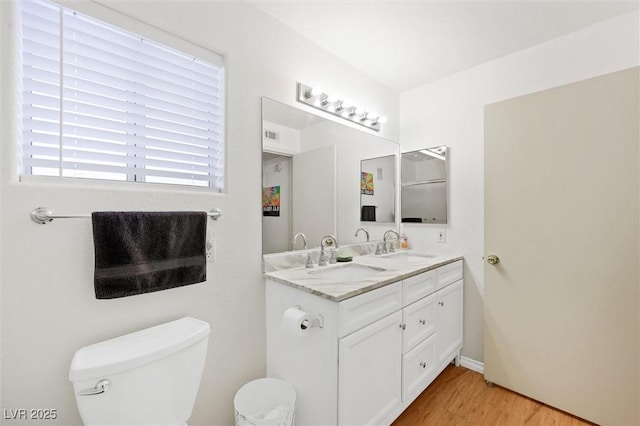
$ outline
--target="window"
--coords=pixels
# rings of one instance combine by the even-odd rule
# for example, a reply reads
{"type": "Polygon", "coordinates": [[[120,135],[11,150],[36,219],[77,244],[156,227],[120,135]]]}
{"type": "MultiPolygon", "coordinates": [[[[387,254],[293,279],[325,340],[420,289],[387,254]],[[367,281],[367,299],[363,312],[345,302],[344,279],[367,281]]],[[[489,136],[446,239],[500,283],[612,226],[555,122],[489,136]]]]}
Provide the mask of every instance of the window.
{"type": "Polygon", "coordinates": [[[21,86],[22,106],[22,174],[178,184],[210,187],[222,191],[224,184],[224,71],[222,57],[207,51],[207,61],[160,44],[50,2],[33,0],[18,2],[21,8],[22,74],[21,86]]]}

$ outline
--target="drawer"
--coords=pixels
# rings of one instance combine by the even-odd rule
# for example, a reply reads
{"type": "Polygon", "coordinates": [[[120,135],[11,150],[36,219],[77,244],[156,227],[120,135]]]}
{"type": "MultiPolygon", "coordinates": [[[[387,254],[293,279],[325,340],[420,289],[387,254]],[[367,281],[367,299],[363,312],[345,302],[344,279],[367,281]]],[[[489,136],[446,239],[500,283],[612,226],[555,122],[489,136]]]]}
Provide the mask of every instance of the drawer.
{"type": "Polygon", "coordinates": [[[338,314],[339,312],[339,323],[338,337],[342,337],[355,331],[383,317],[401,309],[402,305],[402,282],[397,282],[346,300],[339,303],[338,314]]]}
{"type": "Polygon", "coordinates": [[[403,354],[408,352],[425,339],[435,332],[435,320],[437,296],[435,293],[425,298],[408,306],[403,309],[403,323],[405,327],[403,335],[403,354]]]}
{"type": "Polygon", "coordinates": [[[440,289],[459,280],[463,278],[463,264],[462,260],[439,267],[436,271],[437,281],[437,289],[440,289]]]}
{"type": "Polygon", "coordinates": [[[435,365],[435,342],[437,333],[434,333],[415,348],[402,357],[402,399],[403,403],[409,403],[415,399],[431,382],[434,378],[436,370],[435,365]]]}
{"type": "Polygon", "coordinates": [[[406,306],[432,293],[436,290],[436,270],[432,270],[403,280],[403,306],[406,306]]]}

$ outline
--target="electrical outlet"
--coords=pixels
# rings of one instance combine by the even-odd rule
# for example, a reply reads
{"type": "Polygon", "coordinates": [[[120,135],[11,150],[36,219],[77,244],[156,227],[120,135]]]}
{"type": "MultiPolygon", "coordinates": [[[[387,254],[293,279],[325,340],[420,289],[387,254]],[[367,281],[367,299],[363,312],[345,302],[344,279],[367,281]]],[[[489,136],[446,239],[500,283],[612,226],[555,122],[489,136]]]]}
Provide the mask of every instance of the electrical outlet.
{"type": "Polygon", "coordinates": [[[207,241],[206,244],[206,259],[207,263],[214,263],[215,261],[215,241],[207,241]]]}
{"type": "Polygon", "coordinates": [[[437,242],[441,243],[445,243],[446,241],[446,230],[443,228],[439,230],[437,242]]]}

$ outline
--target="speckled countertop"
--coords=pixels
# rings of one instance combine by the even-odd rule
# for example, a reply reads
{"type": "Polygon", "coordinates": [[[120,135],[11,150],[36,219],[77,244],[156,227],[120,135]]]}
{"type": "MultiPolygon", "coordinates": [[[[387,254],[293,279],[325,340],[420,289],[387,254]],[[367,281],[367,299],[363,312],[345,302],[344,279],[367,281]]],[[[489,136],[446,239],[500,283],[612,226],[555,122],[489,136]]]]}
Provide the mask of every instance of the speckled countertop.
{"type": "Polygon", "coordinates": [[[353,257],[353,261],[333,264],[321,267],[316,264],[313,268],[298,267],[269,272],[265,273],[265,278],[323,297],[332,301],[339,302],[398,281],[442,266],[463,259],[461,256],[431,255],[411,250],[404,250],[388,255],[381,255],[367,254],[353,257]],[[356,266],[357,272],[361,272],[362,278],[354,278],[346,282],[322,276],[324,274],[331,275],[332,269],[345,268],[351,268],[351,265],[364,265],[364,268],[356,266]]]}

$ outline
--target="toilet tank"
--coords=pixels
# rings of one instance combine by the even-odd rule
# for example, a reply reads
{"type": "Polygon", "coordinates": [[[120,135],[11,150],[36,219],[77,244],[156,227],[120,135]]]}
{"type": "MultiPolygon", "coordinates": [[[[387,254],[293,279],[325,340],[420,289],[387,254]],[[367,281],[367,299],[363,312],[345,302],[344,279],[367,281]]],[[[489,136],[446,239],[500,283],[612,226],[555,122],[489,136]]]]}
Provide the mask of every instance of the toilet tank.
{"type": "Polygon", "coordinates": [[[210,327],[208,323],[194,318],[187,317],[156,326],[81,348],[75,352],[68,377],[73,384],[77,406],[85,426],[104,425],[128,425],[183,426],[191,415],[197,394],[206,356],[210,327]]]}

